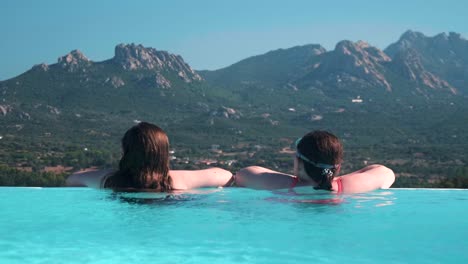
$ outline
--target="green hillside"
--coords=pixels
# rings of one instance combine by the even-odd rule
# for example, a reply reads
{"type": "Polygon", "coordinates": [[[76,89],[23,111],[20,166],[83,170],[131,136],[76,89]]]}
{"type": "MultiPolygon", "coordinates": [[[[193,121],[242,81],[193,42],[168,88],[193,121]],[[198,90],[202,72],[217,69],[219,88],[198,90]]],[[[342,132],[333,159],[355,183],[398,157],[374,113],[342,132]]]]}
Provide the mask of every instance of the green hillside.
{"type": "MultiPolygon", "coordinates": [[[[65,176],[72,171],[93,166],[102,167],[114,167],[120,157],[119,139],[127,129],[139,121],[153,122],[164,128],[169,135],[174,156],[172,162],[173,168],[202,168],[210,166],[219,166],[234,171],[249,165],[261,165],[287,172],[292,171],[291,148],[294,140],[310,130],[325,129],[337,134],[345,144],[345,161],[342,171],[347,172],[371,163],[383,163],[392,168],[399,176],[395,185],[408,187],[425,186],[448,187],[463,186],[467,163],[466,153],[468,138],[468,99],[461,88],[441,71],[434,72],[427,63],[433,59],[417,60],[422,56],[429,56],[424,52],[401,53],[398,60],[393,60],[382,52],[362,42],[354,43],[347,41],[338,45],[335,51],[326,51],[318,45],[309,45],[274,51],[247,59],[223,69],[210,72],[194,72],[179,56],[134,44],[117,46],[115,58],[100,62],[92,62],[77,50],[60,58],[57,64],[36,66],[19,76],[0,83],[0,185],[61,186],[65,176]],[[457,89],[458,93],[453,93],[444,82],[457,89]]],[[[391,57],[401,51],[395,47],[391,57]]]]}

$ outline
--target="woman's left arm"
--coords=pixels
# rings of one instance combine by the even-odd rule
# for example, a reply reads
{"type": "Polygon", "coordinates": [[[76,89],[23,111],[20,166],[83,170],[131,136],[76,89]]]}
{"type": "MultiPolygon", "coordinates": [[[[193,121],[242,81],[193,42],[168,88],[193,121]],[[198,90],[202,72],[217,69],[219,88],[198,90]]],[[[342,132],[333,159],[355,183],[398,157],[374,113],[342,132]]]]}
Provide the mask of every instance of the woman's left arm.
{"type": "Polygon", "coordinates": [[[216,168],[212,168],[201,170],[195,170],[191,171],[185,170],[171,170],[169,173],[173,180],[173,184],[175,189],[193,189],[205,187],[223,187],[229,185],[232,181],[233,176],[231,172],[224,169],[215,167],[216,168]]]}
{"type": "Polygon", "coordinates": [[[105,170],[85,170],[76,172],[69,176],[66,180],[66,186],[71,187],[84,187],[101,188],[102,179],[114,171],[111,169],[107,169],[105,170]]]}
{"type": "Polygon", "coordinates": [[[271,190],[278,189],[283,189],[290,188],[293,184],[296,178],[292,175],[287,174],[271,170],[270,169],[258,166],[250,166],[239,170],[236,174],[236,185],[240,187],[245,187],[255,189],[271,190]]]}

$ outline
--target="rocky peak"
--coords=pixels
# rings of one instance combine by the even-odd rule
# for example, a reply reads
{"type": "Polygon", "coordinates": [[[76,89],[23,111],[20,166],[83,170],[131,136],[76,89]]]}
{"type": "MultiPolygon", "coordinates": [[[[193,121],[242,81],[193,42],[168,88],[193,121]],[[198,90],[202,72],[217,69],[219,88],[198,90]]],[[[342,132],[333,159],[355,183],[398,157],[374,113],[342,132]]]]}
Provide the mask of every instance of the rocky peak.
{"type": "Polygon", "coordinates": [[[374,47],[363,41],[359,41],[355,43],[346,40],[339,42],[336,46],[335,51],[342,54],[342,55],[349,56],[353,57],[356,61],[362,60],[366,63],[373,63],[386,62],[391,61],[391,58],[387,56],[384,52],[375,47],[374,47]]]}
{"type": "Polygon", "coordinates": [[[141,45],[137,45],[133,44],[120,44],[115,47],[115,54],[114,61],[120,64],[123,68],[127,70],[148,69],[161,69],[163,65],[162,61],[158,58],[156,49],[152,48],[146,48],[141,45]]]}
{"type": "Polygon", "coordinates": [[[435,36],[434,37],[435,40],[440,41],[447,41],[448,39],[448,35],[444,32],[439,34],[438,34],[435,36]]]}
{"type": "Polygon", "coordinates": [[[316,56],[322,54],[326,52],[326,49],[320,45],[318,44],[308,44],[310,45],[298,46],[294,47],[289,49],[289,51],[294,52],[300,52],[305,54],[308,55],[316,56]]]}
{"type": "Polygon", "coordinates": [[[311,51],[314,55],[319,55],[325,53],[327,50],[325,48],[320,45],[316,44],[313,44],[308,46],[311,51]]]}
{"type": "Polygon", "coordinates": [[[343,40],[339,42],[338,42],[335,47],[335,51],[338,51],[344,54],[351,54],[351,51],[349,50],[354,50],[355,48],[355,46],[353,42],[348,40],[343,40]]]}
{"type": "Polygon", "coordinates": [[[419,38],[412,37],[408,37],[406,32],[397,42],[390,45],[385,51],[389,56],[394,57],[400,52],[410,49],[416,50],[424,59],[423,63],[428,64],[427,66],[435,69],[441,67],[441,65],[449,64],[453,64],[457,67],[464,65],[466,60],[468,60],[468,42],[458,34],[451,31],[448,35],[445,33],[440,33],[433,37],[427,37],[420,33],[416,33],[419,38]]]}
{"type": "Polygon", "coordinates": [[[355,45],[360,48],[362,49],[371,47],[367,42],[360,40],[356,42],[355,45]]]}
{"type": "Polygon", "coordinates": [[[369,45],[368,43],[361,41],[355,43],[345,40],[336,44],[335,50],[329,53],[318,70],[322,72],[336,76],[336,82],[341,83],[347,81],[359,80],[360,82],[364,82],[372,86],[379,86],[384,88],[389,91],[391,90],[391,86],[383,74],[383,64],[391,61],[391,58],[386,55],[385,53],[378,49],[369,45]]]}
{"type": "Polygon", "coordinates": [[[32,68],[32,70],[37,70],[41,71],[46,72],[49,70],[49,66],[47,64],[43,63],[35,65],[32,68]]]}
{"type": "Polygon", "coordinates": [[[263,56],[270,56],[272,55],[277,56],[285,54],[295,54],[293,55],[300,54],[301,56],[305,56],[309,55],[316,56],[322,54],[326,52],[325,48],[318,44],[306,44],[308,45],[297,46],[293,46],[295,47],[285,49],[281,48],[276,50],[270,51],[262,55],[254,56],[253,58],[258,57],[256,58],[263,56]]]}
{"type": "Polygon", "coordinates": [[[153,48],[147,48],[141,45],[137,45],[132,43],[133,44],[120,44],[115,47],[115,56],[112,60],[126,70],[153,70],[158,72],[164,70],[175,72],[181,79],[188,83],[194,81],[201,81],[202,79],[189,65],[185,63],[181,56],[172,54],[165,51],[158,51],[153,48]]]}
{"type": "Polygon", "coordinates": [[[449,32],[449,34],[448,38],[451,40],[465,40],[462,36],[461,38],[461,34],[454,32],[449,32]]]}
{"type": "Polygon", "coordinates": [[[400,38],[400,42],[401,41],[405,40],[412,41],[419,39],[427,37],[423,34],[423,33],[410,30],[406,30],[408,31],[404,32],[400,38]]]}
{"type": "Polygon", "coordinates": [[[409,30],[402,34],[402,35],[398,41],[390,45],[385,49],[385,53],[391,57],[393,58],[396,54],[405,49],[418,47],[425,48],[426,45],[427,47],[427,37],[423,34],[419,32],[416,32],[409,30]]]}
{"type": "Polygon", "coordinates": [[[65,69],[70,72],[75,72],[79,70],[85,71],[85,67],[90,65],[92,63],[81,51],[77,50],[74,50],[67,54],[67,55],[63,56],[58,59],[58,65],[64,69],[65,69]]]}

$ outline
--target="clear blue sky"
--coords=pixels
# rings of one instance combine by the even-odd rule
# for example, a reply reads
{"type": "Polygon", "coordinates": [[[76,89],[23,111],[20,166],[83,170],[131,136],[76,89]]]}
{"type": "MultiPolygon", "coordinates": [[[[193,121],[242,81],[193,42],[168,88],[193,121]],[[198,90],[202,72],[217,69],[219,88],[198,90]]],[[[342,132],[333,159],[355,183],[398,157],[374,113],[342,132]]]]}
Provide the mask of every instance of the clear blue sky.
{"type": "Polygon", "coordinates": [[[101,61],[113,57],[115,44],[124,43],[136,43],[179,54],[195,69],[216,69],[225,67],[247,57],[264,53],[270,50],[314,43],[323,45],[328,51],[340,40],[364,40],[381,49],[396,41],[402,33],[408,29],[419,31],[429,36],[443,32],[456,31],[468,39],[468,1],[396,0],[389,1],[369,0],[337,1],[293,0],[285,1],[267,0],[165,0],[132,1],[108,0],[83,0],[79,1],[59,0],[1,0],[0,5],[0,80],[9,79],[29,69],[35,64],[42,63],[52,64],[61,56],[74,49],[79,49],[92,61],[101,61]]]}

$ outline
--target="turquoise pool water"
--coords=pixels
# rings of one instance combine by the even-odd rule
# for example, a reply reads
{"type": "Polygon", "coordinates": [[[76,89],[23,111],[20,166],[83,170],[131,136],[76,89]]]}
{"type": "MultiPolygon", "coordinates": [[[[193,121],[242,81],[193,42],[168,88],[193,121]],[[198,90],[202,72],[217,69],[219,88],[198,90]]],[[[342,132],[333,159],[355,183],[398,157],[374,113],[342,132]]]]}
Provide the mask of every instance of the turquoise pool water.
{"type": "Polygon", "coordinates": [[[209,189],[166,197],[160,194],[114,194],[109,191],[80,188],[0,188],[0,263],[468,263],[468,191],[456,190],[408,190],[394,189],[358,195],[333,196],[328,194],[316,193],[306,188],[298,188],[298,195],[249,190],[239,188],[209,189]],[[315,200],[333,199],[322,205],[315,200]]]}

